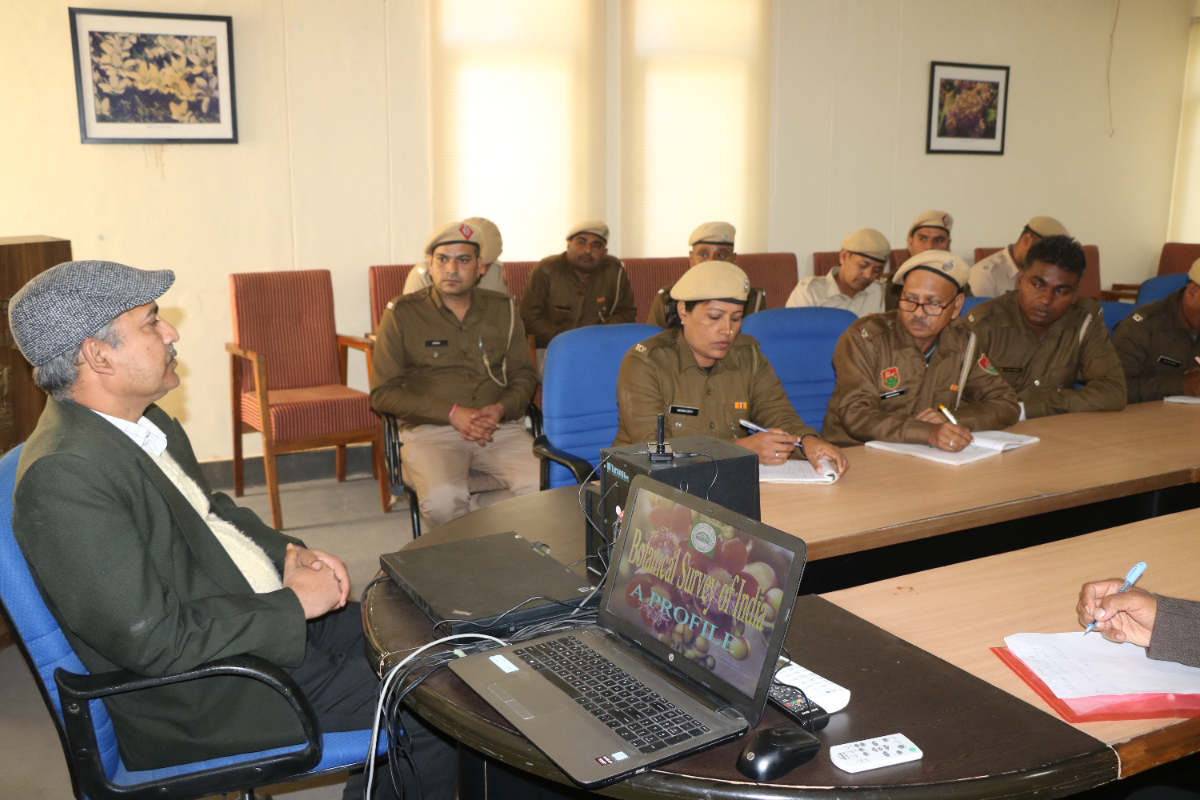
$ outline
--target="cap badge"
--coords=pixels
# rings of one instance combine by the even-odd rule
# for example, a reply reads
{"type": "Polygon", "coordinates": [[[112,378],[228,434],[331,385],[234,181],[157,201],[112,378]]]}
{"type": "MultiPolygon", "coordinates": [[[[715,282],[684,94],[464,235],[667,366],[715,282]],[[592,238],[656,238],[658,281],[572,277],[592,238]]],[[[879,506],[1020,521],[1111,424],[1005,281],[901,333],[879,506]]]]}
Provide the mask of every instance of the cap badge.
{"type": "Polygon", "coordinates": [[[465,224],[460,226],[459,231],[466,240],[470,241],[475,232],[473,228],[465,224]]]}
{"type": "Polygon", "coordinates": [[[891,390],[895,388],[900,383],[900,378],[898,368],[893,366],[888,368],[881,372],[881,378],[884,388],[891,390]]]}
{"type": "Polygon", "coordinates": [[[986,355],[982,355],[979,360],[978,363],[981,369],[993,375],[998,374],[998,370],[990,361],[986,355]]]}
{"type": "Polygon", "coordinates": [[[723,232],[725,233],[722,233],[722,239],[723,241],[728,242],[729,240],[729,236],[727,232],[723,232]]]}
{"type": "Polygon", "coordinates": [[[948,214],[943,214],[941,219],[944,225],[948,227],[952,224],[952,217],[948,214]]]}
{"type": "Polygon", "coordinates": [[[943,271],[947,272],[951,272],[954,267],[954,260],[950,260],[943,263],[942,266],[943,271]]]}

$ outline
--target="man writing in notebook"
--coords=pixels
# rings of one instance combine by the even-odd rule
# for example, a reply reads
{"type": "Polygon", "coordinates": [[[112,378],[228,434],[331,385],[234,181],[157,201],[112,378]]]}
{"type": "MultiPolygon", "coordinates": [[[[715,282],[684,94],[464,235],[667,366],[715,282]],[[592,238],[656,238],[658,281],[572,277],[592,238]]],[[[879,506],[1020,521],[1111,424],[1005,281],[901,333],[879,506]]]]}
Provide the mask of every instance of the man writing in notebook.
{"type": "Polygon", "coordinates": [[[961,326],[950,326],[963,307],[962,289],[970,273],[964,261],[945,251],[929,250],[907,260],[892,278],[901,288],[899,309],[858,319],[839,339],[833,355],[836,383],[822,427],[823,439],[841,447],[873,441],[927,444],[948,452],[960,452],[972,442],[971,431],[1001,429],[1018,421],[1019,409],[1016,396],[985,355],[975,346],[974,337],[961,326]],[[944,405],[951,414],[940,411],[944,405]]]}
{"type": "Polygon", "coordinates": [[[1152,659],[1177,662],[1200,668],[1200,602],[1178,599],[1157,595],[1135,586],[1119,594],[1123,579],[1113,578],[1084,584],[1081,589],[1077,606],[1078,621],[1083,628],[1095,620],[1095,631],[1114,642],[1128,642],[1147,648],[1147,656],[1152,659]]]}

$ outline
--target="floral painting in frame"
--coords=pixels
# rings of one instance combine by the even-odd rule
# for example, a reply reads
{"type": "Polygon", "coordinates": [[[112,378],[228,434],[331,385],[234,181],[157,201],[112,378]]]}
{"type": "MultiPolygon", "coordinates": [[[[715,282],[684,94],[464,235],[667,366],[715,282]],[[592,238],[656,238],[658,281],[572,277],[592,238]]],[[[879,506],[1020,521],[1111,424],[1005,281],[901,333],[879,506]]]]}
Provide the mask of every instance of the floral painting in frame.
{"type": "Polygon", "coordinates": [[[1004,151],[1009,77],[1009,67],[937,62],[931,63],[927,153],[966,153],[1002,155],[1004,151]]]}
{"type": "Polygon", "coordinates": [[[231,17],[69,8],[81,137],[82,143],[237,143],[231,17]]]}

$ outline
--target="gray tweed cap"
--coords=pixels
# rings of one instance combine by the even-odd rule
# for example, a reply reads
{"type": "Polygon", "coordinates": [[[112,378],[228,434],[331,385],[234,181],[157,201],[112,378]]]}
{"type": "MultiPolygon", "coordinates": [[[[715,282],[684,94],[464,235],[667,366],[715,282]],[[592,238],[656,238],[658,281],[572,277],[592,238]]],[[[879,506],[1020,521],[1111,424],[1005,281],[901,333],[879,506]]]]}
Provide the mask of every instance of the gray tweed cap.
{"type": "Polygon", "coordinates": [[[174,282],[175,276],[172,270],[146,271],[107,261],[74,261],[60,264],[40,274],[26,284],[12,297],[9,307],[10,326],[19,349],[32,366],[40,367],[59,355],[77,347],[116,317],[135,307],[149,303],[164,294],[174,282]]]}

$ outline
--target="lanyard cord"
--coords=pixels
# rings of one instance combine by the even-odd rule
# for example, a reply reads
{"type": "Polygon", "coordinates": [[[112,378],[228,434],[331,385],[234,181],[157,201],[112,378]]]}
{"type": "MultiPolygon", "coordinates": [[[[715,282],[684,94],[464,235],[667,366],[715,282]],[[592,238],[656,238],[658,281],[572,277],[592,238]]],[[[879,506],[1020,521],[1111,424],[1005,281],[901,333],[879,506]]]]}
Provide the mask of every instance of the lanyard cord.
{"type": "Polygon", "coordinates": [[[613,300],[609,307],[609,311],[606,316],[602,311],[598,311],[598,316],[602,324],[607,322],[615,311],[620,297],[621,275],[625,273],[624,263],[620,263],[620,272],[617,277],[616,286],[613,300]]]}
{"type": "MultiPolygon", "coordinates": [[[[483,362],[489,376],[496,384],[507,389],[508,383],[506,369],[506,357],[501,360],[501,368],[502,376],[500,380],[494,376],[488,355],[485,350],[483,354],[483,362]]],[[[515,326],[515,300],[510,296],[510,322],[505,353],[511,346],[511,342],[515,326]]],[[[482,339],[480,336],[480,346],[482,350],[482,339]]]]}

